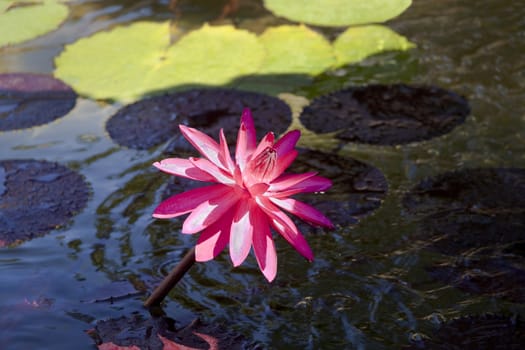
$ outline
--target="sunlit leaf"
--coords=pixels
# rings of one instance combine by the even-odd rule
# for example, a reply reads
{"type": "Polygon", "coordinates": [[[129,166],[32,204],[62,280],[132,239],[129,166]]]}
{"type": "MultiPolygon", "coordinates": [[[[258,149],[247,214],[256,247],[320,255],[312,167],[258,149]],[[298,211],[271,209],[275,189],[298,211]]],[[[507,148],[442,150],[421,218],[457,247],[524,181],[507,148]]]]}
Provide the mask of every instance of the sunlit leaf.
{"type": "Polygon", "coordinates": [[[405,51],[416,46],[403,36],[396,33],[387,27],[380,25],[368,25],[364,26],[351,27],[337,37],[333,45],[338,66],[342,66],[347,64],[359,62],[369,56],[386,51],[400,50],[405,51]]]}
{"type": "Polygon", "coordinates": [[[68,6],[49,0],[47,1],[29,1],[25,2],[17,1],[0,1],[0,47],[7,45],[19,43],[39,36],[55,29],[64,21],[68,14],[68,6]]]}
{"type": "Polygon", "coordinates": [[[138,22],[128,26],[118,27],[111,31],[98,33],[67,46],[64,52],[56,58],[56,76],[72,85],[78,93],[97,99],[134,100],[141,96],[184,85],[224,85],[238,76],[251,74],[257,71],[265,51],[254,34],[228,26],[205,26],[184,36],[174,44],[170,44],[170,22],[138,22]]]}
{"type": "Polygon", "coordinates": [[[351,25],[383,22],[397,16],[407,9],[411,4],[412,0],[308,0],[264,0],[264,5],[277,16],[281,16],[294,21],[323,26],[344,26],[351,25]]]}
{"type": "Polygon", "coordinates": [[[333,65],[335,61],[331,44],[320,34],[302,25],[298,26],[285,25],[277,27],[272,27],[267,30],[259,37],[266,49],[266,55],[259,73],[264,74],[301,74],[301,73],[314,75],[320,73],[333,65]]]}

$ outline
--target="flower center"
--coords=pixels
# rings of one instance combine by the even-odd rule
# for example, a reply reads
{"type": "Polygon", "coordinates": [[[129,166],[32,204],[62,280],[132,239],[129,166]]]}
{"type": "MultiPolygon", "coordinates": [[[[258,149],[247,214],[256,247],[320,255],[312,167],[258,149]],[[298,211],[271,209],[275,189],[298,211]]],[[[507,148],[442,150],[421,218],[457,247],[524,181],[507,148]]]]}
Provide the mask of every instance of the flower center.
{"type": "Polygon", "coordinates": [[[251,162],[250,167],[250,172],[253,178],[258,180],[260,182],[266,182],[267,178],[272,174],[277,160],[277,153],[275,149],[271,147],[266,147],[263,151],[258,154],[251,162]]]}

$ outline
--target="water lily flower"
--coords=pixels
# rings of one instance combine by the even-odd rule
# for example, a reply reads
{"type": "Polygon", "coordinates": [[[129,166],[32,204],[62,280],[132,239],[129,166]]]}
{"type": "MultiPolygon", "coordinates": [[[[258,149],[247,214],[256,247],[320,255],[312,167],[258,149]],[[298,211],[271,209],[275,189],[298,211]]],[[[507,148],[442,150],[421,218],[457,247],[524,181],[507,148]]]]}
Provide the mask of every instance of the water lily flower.
{"type": "Polygon", "coordinates": [[[281,235],[302,255],[309,261],[313,261],[313,254],[307,242],[294,223],[284,211],[291,213],[312,225],[333,228],[329,219],[309,205],[292,198],[292,195],[304,192],[318,192],[327,190],[331,185],[331,181],[312,172],[297,174],[284,173],[299,154],[295,147],[300,135],[298,130],[290,131],[276,141],[271,131],[257,144],[254,124],[250,109],[245,109],[241,117],[234,160],[232,159],[223,130],[220,130],[219,143],[207,135],[193,128],[180,125],[180,129],[184,137],[198,150],[202,157],[185,159],[179,158],[170,158],[154,163],[155,167],[166,173],[212,184],[177,194],[163,201],[154,211],[154,218],[168,219],[190,213],[183,223],[182,233],[187,234],[201,233],[195,249],[195,260],[201,262],[208,261],[214,258],[229,244],[229,253],[234,266],[240,265],[246,258],[252,246],[260,269],[270,283],[275,277],[277,270],[277,257],[271,228],[281,235]]]}

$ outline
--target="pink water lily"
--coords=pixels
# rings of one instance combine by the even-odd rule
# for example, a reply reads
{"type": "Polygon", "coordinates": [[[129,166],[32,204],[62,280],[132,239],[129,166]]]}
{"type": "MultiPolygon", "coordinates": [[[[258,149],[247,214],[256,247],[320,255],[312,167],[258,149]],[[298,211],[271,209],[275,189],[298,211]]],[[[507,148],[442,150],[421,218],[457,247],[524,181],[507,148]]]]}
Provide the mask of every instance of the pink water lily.
{"type": "Polygon", "coordinates": [[[283,210],[293,214],[312,225],[333,228],[331,221],[311,206],[290,197],[295,194],[303,192],[317,192],[327,190],[331,185],[331,181],[312,172],[297,174],[283,173],[299,155],[295,147],[301,133],[296,130],[288,132],[278,140],[274,141],[274,134],[270,132],[257,145],[255,129],[250,109],[245,109],[242,114],[235,152],[235,162],[231,157],[224,133],[221,128],[219,143],[200,131],[180,124],[180,129],[183,135],[201,154],[202,158],[169,158],[153,164],[165,173],[214,184],[177,194],[163,201],[155,210],[153,216],[162,219],[174,218],[189,213],[183,224],[182,233],[191,234],[202,232],[195,247],[195,260],[202,262],[213,259],[229,244],[230,256],[234,266],[240,265],[246,258],[252,246],[260,269],[266,278],[271,281],[275,278],[277,270],[277,258],[271,228],[280,234],[301,254],[311,262],[313,254],[307,242],[294,223],[283,210]]]}

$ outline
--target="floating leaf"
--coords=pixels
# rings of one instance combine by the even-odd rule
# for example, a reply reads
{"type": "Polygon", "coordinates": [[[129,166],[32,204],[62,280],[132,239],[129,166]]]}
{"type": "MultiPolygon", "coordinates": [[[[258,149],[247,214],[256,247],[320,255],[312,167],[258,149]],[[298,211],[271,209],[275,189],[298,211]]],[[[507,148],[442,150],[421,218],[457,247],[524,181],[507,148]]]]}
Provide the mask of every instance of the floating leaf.
{"type": "Polygon", "coordinates": [[[68,45],[62,54],[56,58],[56,76],[69,83],[80,93],[96,99],[132,100],[141,96],[182,85],[224,85],[237,77],[256,72],[263,57],[263,48],[255,35],[243,30],[238,30],[231,26],[204,26],[200,29],[187,34],[174,44],[170,45],[170,22],[155,23],[151,22],[138,22],[128,26],[118,27],[108,32],[102,32],[68,45]]]}
{"type": "Polygon", "coordinates": [[[27,73],[9,73],[7,74],[0,74],[0,131],[4,131],[27,128],[48,123],[67,114],[76,104],[76,93],[68,86],[62,82],[48,75],[27,73]]]}
{"type": "Polygon", "coordinates": [[[457,349],[468,350],[509,349],[521,349],[525,343],[525,323],[519,317],[488,314],[482,315],[471,315],[453,319],[443,324],[432,334],[416,342],[411,346],[404,349],[410,350],[434,350],[457,349]]]}
{"type": "Polygon", "coordinates": [[[481,168],[479,169],[465,169],[458,171],[449,172],[425,179],[412,189],[403,199],[403,205],[409,213],[421,215],[443,212],[470,210],[474,212],[491,214],[525,210],[525,169],[515,168],[481,168]]]}
{"type": "Polygon", "coordinates": [[[45,161],[29,160],[1,160],[0,165],[3,169],[4,190],[0,198],[0,247],[17,244],[35,237],[44,235],[65,224],[76,214],[85,207],[89,196],[88,186],[81,175],[59,164],[45,161]]]}
{"type": "Polygon", "coordinates": [[[380,25],[369,25],[349,28],[344,32],[338,36],[333,45],[338,66],[359,62],[369,56],[386,51],[392,51],[396,50],[405,51],[411,48],[415,47],[415,45],[402,36],[393,31],[387,27],[380,25]]]}
{"type": "Polygon", "coordinates": [[[68,15],[68,7],[55,1],[23,1],[2,1],[0,4],[0,47],[7,45],[19,43],[42,35],[56,28],[65,20],[68,15]],[[12,6],[17,4],[20,6],[12,6]]]}
{"type": "Polygon", "coordinates": [[[429,268],[431,275],[435,278],[470,293],[496,296],[518,302],[525,303],[525,263],[524,259],[525,223],[525,169],[485,168],[483,169],[468,169],[446,173],[422,181],[403,198],[403,203],[408,212],[418,217],[423,216],[419,226],[417,238],[429,247],[454,258],[429,268]]]}
{"type": "Polygon", "coordinates": [[[393,85],[375,85],[354,87],[319,97],[303,110],[300,119],[305,127],[318,133],[337,132],[337,138],[345,141],[385,145],[403,144],[428,139],[448,133],[455,127],[463,122],[470,111],[469,105],[465,99],[450,91],[436,87],[412,86],[401,84],[393,85]]]}
{"type": "MultiPolygon", "coordinates": [[[[291,112],[289,107],[280,99],[263,94],[225,89],[196,89],[188,91],[157,96],[142,100],[126,106],[121,109],[107,121],[106,128],[111,138],[121,145],[136,149],[146,149],[163,143],[172,138],[181,138],[178,124],[186,124],[198,128],[210,135],[217,135],[220,129],[224,129],[226,137],[231,143],[235,140],[240,115],[245,107],[252,109],[257,127],[258,140],[271,129],[280,134],[288,128],[291,122],[291,112]]],[[[167,147],[180,150],[180,142],[167,147]]],[[[186,140],[182,144],[187,145],[186,140]]]]}
{"type": "Polygon", "coordinates": [[[456,258],[451,262],[442,263],[428,268],[430,275],[434,278],[444,282],[470,294],[487,295],[505,299],[518,303],[525,303],[525,269],[523,253],[523,242],[521,246],[517,245],[512,246],[503,254],[499,252],[495,255],[487,256],[480,254],[469,256],[462,255],[460,259],[456,258]]]}
{"type": "Polygon", "coordinates": [[[281,16],[294,21],[323,26],[344,26],[362,24],[383,22],[397,16],[407,9],[412,4],[411,0],[334,0],[264,0],[264,5],[277,16],[281,16]]]}
{"type": "Polygon", "coordinates": [[[335,61],[331,44],[320,34],[302,25],[298,26],[286,25],[268,28],[260,37],[260,40],[266,48],[266,55],[258,74],[309,74],[313,75],[318,74],[334,65],[335,61]]]}
{"type": "MultiPolygon", "coordinates": [[[[290,168],[290,173],[301,173],[307,171],[316,171],[322,176],[331,179],[333,183],[332,187],[324,194],[301,194],[296,197],[315,207],[331,219],[334,224],[344,226],[355,224],[362,218],[367,216],[379,208],[388,190],[387,180],[380,170],[370,165],[351,158],[309,150],[302,150],[290,168]]],[[[311,230],[305,225],[304,232],[311,230]]]]}
{"type": "Polygon", "coordinates": [[[506,211],[501,209],[480,211],[466,209],[462,210],[443,211],[426,217],[421,223],[416,238],[428,244],[428,248],[444,254],[456,256],[463,255],[469,255],[473,252],[483,249],[506,245],[525,240],[525,209],[518,210],[514,209],[506,211]]]}
{"type": "Polygon", "coordinates": [[[87,331],[88,335],[93,338],[100,350],[111,350],[160,349],[167,350],[171,349],[190,350],[208,349],[212,350],[223,349],[245,349],[248,343],[243,337],[219,325],[204,325],[197,319],[182,328],[175,328],[175,320],[165,317],[146,318],[137,313],[130,316],[98,321],[93,329],[87,331]]]}

